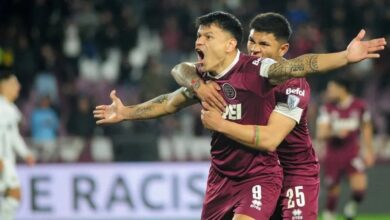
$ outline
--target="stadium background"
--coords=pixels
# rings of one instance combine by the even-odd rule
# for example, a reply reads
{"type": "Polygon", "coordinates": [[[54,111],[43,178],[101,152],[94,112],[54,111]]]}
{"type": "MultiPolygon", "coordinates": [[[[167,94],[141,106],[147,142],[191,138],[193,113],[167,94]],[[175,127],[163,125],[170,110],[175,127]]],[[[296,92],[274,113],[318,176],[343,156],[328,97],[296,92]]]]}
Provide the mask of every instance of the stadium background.
{"type": "MultiPolygon", "coordinates": [[[[389,40],[390,30],[390,2],[385,0],[208,0],[191,1],[181,0],[110,1],[2,0],[0,4],[0,68],[14,69],[23,86],[21,96],[17,102],[24,115],[22,132],[39,158],[38,166],[31,168],[20,165],[24,196],[18,220],[95,219],[197,219],[209,157],[209,132],[203,129],[199,117],[199,107],[192,107],[182,111],[177,115],[150,121],[125,122],[114,126],[96,127],[91,112],[95,104],[109,103],[109,91],[115,88],[125,104],[137,103],[178,88],[170,75],[170,70],[177,62],[196,60],[193,50],[195,36],[194,19],[200,15],[215,10],[225,10],[233,13],[241,20],[246,29],[250,19],[258,13],[272,11],[284,14],[290,21],[294,30],[288,58],[311,52],[329,52],[342,50],[361,28],[366,28],[369,37],[385,36],[389,40]],[[52,112],[57,118],[50,123],[41,122],[40,118],[52,112]],[[102,202],[100,208],[94,199],[102,202]]],[[[390,49],[385,49],[380,60],[366,61],[327,75],[309,77],[312,91],[309,119],[312,135],[315,131],[315,123],[326,82],[337,74],[344,74],[354,81],[355,94],[366,99],[374,116],[375,140],[378,159],[377,165],[368,171],[370,184],[367,197],[361,210],[366,216],[358,219],[378,219],[375,214],[383,214],[383,219],[390,219],[389,191],[390,130],[390,49]]],[[[348,191],[344,191],[340,205],[345,201],[348,191]]],[[[323,193],[319,202],[323,208],[323,193]]],[[[321,147],[318,151],[321,157],[321,147]]]]}

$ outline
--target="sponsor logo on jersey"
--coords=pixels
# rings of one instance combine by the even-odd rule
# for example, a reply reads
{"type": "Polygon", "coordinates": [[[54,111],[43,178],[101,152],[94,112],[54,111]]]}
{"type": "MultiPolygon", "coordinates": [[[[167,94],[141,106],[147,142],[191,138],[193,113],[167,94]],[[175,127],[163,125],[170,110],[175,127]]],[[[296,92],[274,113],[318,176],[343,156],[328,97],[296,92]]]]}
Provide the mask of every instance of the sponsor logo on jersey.
{"type": "Polygon", "coordinates": [[[303,219],[302,212],[300,209],[294,209],[292,212],[292,216],[293,214],[292,220],[301,220],[303,219]]]}
{"type": "Polygon", "coordinates": [[[252,202],[253,203],[249,206],[252,208],[254,208],[260,211],[261,210],[262,202],[261,201],[257,199],[253,199],[252,202]]]}
{"type": "Polygon", "coordinates": [[[234,88],[230,84],[226,83],[225,82],[222,86],[222,89],[225,95],[228,99],[232,99],[231,100],[236,98],[236,92],[234,88]]]}
{"type": "Polygon", "coordinates": [[[262,58],[258,58],[258,59],[252,61],[252,64],[256,66],[258,66],[261,62],[262,58]]]}
{"type": "Polygon", "coordinates": [[[300,101],[300,98],[298,96],[294,95],[288,95],[287,102],[288,108],[291,110],[297,107],[300,101]]]}
{"type": "Polygon", "coordinates": [[[225,119],[234,120],[240,120],[242,117],[242,107],[241,103],[239,104],[230,104],[227,106],[226,106],[224,114],[221,116],[225,119]]]}
{"type": "Polygon", "coordinates": [[[299,88],[287,88],[286,91],[286,95],[293,94],[301,96],[305,96],[305,90],[303,90],[299,88]]]}

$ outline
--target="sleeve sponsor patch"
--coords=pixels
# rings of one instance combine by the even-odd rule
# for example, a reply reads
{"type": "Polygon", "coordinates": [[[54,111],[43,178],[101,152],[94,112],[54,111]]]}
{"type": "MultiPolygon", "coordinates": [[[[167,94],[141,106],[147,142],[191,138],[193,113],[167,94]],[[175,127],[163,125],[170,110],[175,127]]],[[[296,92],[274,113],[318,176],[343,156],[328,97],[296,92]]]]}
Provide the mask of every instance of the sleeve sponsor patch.
{"type": "Polygon", "coordinates": [[[300,101],[300,98],[298,96],[294,95],[288,95],[287,102],[288,108],[291,110],[297,107],[300,101]]]}

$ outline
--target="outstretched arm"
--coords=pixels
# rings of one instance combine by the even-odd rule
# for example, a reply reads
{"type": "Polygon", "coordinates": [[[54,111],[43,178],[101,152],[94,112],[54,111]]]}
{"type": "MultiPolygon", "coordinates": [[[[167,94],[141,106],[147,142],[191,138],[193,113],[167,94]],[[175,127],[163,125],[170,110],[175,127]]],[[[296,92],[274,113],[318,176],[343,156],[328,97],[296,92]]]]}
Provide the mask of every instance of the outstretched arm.
{"type": "Polygon", "coordinates": [[[274,152],[283,140],[294,128],[297,122],[294,120],[276,111],[272,112],[268,124],[264,126],[256,125],[244,125],[223,119],[221,115],[217,111],[206,104],[202,103],[205,108],[202,111],[201,117],[203,125],[207,128],[221,133],[234,140],[242,144],[254,149],[274,152]]]}
{"type": "Polygon", "coordinates": [[[294,59],[282,61],[282,62],[272,64],[269,68],[268,72],[268,76],[273,84],[278,84],[288,79],[293,78],[304,77],[312,73],[324,72],[342,67],[348,64],[359,62],[365,59],[374,58],[378,58],[381,56],[377,53],[385,48],[386,42],[385,38],[380,38],[364,41],[365,31],[361,30],[357,36],[353,39],[345,50],[337,53],[317,54],[308,54],[300,56],[294,59]]]}
{"type": "Polygon", "coordinates": [[[212,81],[205,82],[197,75],[196,70],[195,64],[187,62],[184,62],[177,65],[172,69],[171,73],[175,80],[179,85],[187,88],[193,91],[198,98],[202,101],[206,102],[212,106],[218,108],[221,112],[225,111],[226,102],[222,96],[217,91],[221,89],[218,84],[212,81]]]}
{"type": "Polygon", "coordinates": [[[95,118],[98,119],[97,124],[103,124],[116,123],[125,120],[136,120],[149,119],[161,117],[175,112],[189,105],[196,103],[196,99],[191,99],[186,88],[181,88],[171,93],[162,95],[143,103],[135,105],[129,106],[124,106],[121,100],[116,96],[116,92],[114,91],[111,92],[110,97],[112,100],[112,105],[101,105],[97,106],[93,112],[95,118]]]}

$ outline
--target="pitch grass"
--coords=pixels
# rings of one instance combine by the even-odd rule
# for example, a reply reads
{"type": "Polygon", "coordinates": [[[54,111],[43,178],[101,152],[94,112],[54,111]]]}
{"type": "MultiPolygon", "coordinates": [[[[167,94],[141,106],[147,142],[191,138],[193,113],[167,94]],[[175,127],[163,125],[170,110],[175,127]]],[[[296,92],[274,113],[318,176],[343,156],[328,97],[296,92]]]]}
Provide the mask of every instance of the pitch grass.
{"type": "MultiPolygon", "coordinates": [[[[358,220],[390,220],[390,214],[360,214],[362,215],[357,215],[359,216],[355,219],[358,220]]],[[[344,220],[344,219],[340,214],[337,218],[337,220],[344,220]]],[[[319,220],[323,220],[322,215],[319,219],[319,220]]]]}

